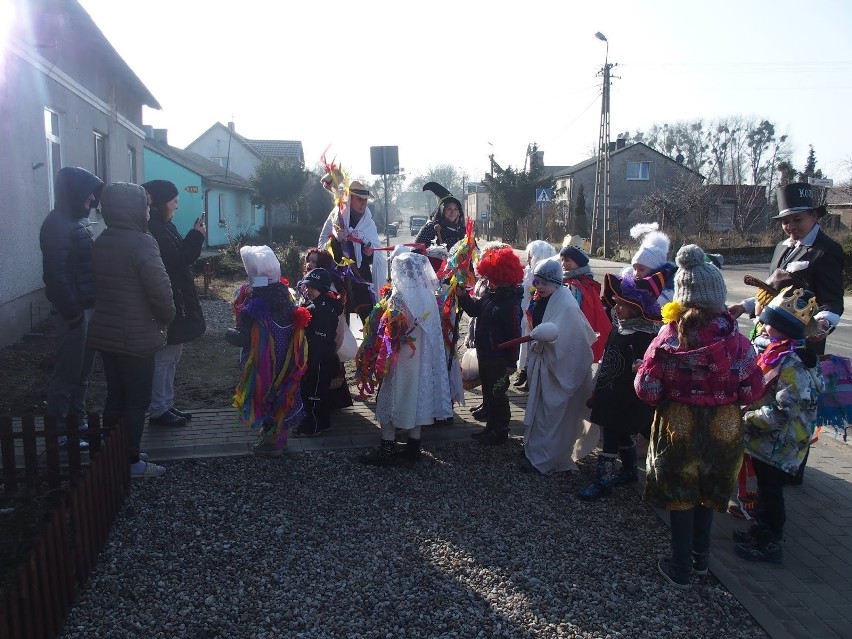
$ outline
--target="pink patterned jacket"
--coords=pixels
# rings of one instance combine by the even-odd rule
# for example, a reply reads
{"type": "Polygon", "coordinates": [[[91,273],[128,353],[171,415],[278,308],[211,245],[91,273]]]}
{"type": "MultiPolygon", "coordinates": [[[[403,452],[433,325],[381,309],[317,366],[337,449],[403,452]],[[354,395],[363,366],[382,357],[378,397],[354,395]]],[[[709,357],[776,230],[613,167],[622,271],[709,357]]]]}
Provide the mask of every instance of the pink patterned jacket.
{"type": "Polygon", "coordinates": [[[682,350],[679,345],[676,322],[665,325],[649,347],[636,376],[634,384],[638,397],[648,404],[655,405],[664,400],[703,406],[716,406],[730,404],[747,405],[763,396],[764,388],[763,374],[758,366],[753,346],[746,337],[739,333],[736,321],[727,312],[719,315],[708,325],[689,336],[691,342],[703,345],[694,349],[682,350]]]}

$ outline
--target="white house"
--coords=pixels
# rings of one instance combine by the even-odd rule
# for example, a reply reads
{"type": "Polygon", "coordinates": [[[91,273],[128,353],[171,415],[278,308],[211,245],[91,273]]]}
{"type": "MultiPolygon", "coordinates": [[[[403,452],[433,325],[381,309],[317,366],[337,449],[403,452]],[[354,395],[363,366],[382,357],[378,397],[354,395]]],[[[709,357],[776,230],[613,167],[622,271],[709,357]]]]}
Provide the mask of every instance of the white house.
{"type": "MultiPolygon", "coordinates": [[[[76,0],[6,0],[14,10],[9,32],[0,34],[0,157],[0,223],[4,229],[0,267],[0,346],[16,341],[46,314],[39,243],[39,227],[53,204],[53,181],[62,166],[80,166],[96,174],[105,181],[139,181],[143,174],[143,150],[142,105],[160,109],[160,105],[76,0]]],[[[103,229],[98,212],[90,216],[96,233],[103,229]]]]}

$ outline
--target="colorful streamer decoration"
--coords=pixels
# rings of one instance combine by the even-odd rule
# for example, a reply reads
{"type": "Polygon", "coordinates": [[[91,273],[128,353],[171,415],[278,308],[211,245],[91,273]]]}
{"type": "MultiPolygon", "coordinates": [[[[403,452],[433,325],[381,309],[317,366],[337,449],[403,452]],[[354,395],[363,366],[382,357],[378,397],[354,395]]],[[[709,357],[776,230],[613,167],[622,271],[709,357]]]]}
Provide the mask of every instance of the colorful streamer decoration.
{"type": "Polygon", "coordinates": [[[410,327],[402,310],[393,309],[390,286],[383,286],[379,300],[375,305],[363,328],[363,339],[355,358],[356,373],[355,378],[361,397],[365,398],[377,391],[388,372],[394,367],[403,346],[410,347],[412,354],[416,351],[415,340],[411,334],[415,327],[410,327]]]}
{"type": "Polygon", "coordinates": [[[440,283],[448,279],[448,286],[442,286],[438,292],[438,303],[441,310],[441,318],[442,332],[445,344],[450,353],[454,352],[458,337],[458,323],[453,319],[459,316],[460,310],[458,306],[457,297],[460,287],[466,290],[472,288],[476,281],[475,267],[479,260],[480,254],[473,233],[473,219],[468,219],[466,223],[466,232],[464,241],[457,243],[452,254],[448,258],[446,264],[437,275],[440,283]]]}

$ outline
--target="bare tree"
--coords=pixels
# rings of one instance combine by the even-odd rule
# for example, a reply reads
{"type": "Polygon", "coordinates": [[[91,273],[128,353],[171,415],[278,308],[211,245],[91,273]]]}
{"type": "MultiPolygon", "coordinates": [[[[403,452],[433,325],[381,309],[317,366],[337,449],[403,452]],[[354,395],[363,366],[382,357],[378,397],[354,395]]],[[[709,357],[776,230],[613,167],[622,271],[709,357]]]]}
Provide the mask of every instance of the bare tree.
{"type": "Polygon", "coordinates": [[[692,175],[683,175],[675,183],[664,190],[658,189],[632,202],[634,213],[640,213],[643,219],[651,219],[659,222],[661,230],[683,230],[690,221],[691,226],[700,233],[709,230],[711,207],[710,195],[699,179],[692,175]]]}

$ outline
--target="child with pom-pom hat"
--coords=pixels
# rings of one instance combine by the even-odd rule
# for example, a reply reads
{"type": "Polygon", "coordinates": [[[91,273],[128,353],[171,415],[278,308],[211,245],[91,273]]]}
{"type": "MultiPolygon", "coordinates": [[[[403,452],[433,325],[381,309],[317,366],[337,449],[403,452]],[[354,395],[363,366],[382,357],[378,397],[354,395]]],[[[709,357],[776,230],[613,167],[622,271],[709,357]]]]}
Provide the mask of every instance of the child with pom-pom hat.
{"type": "Polygon", "coordinates": [[[764,381],[751,344],[740,332],[736,321],[725,309],[726,287],[720,271],[706,260],[703,250],[695,245],[687,245],[678,250],[674,289],[674,300],[661,309],[665,324],[646,352],[635,379],[635,389],[639,398],[656,407],[648,451],[645,500],[669,511],[671,527],[671,555],[658,560],[658,569],[668,583],[679,588],[688,588],[691,573],[706,574],[708,567],[713,511],[724,512],[741,464],[744,450],[740,421],[740,406],[747,405],[763,395],[764,381]]]}

